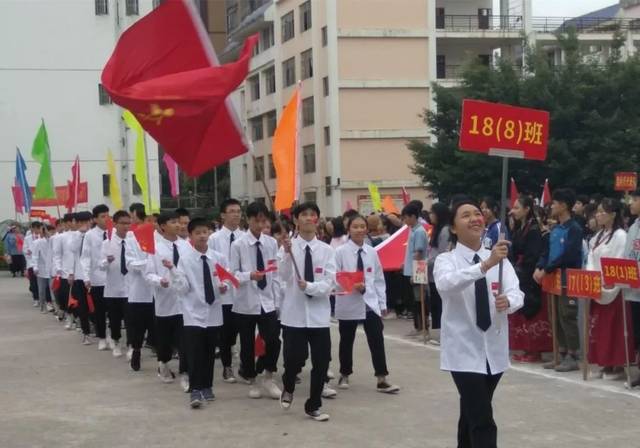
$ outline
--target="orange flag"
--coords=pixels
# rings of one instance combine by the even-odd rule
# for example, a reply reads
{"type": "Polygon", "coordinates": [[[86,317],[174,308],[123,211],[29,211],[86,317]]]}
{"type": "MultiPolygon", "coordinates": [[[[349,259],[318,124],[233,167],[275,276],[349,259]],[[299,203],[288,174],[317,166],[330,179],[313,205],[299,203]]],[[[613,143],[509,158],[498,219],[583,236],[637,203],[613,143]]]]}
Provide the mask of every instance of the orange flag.
{"type": "Polygon", "coordinates": [[[388,195],[384,197],[382,205],[384,212],[391,214],[391,213],[398,214],[399,214],[399,211],[393,200],[391,196],[388,195]]]}
{"type": "Polygon", "coordinates": [[[285,108],[274,134],[272,146],[272,153],[273,161],[276,173],[276,186],[275,209],[279,211],[290,208],[292,204],[299,197],[299,170],[298,155],[299,137],[298,139],[300,121],[299,117],[300,113],[300,86],[297,86],[291,99],[285,108]]]}
{"type": "Polygon", "coordinates": [[[133,231],[134,235],[140,246],[141,250],[147,253],[151,254],[155,254],[155,248],[154,233],[155,229],[154,224],[150,223],[147,223],[140,225],[133,231]]]}

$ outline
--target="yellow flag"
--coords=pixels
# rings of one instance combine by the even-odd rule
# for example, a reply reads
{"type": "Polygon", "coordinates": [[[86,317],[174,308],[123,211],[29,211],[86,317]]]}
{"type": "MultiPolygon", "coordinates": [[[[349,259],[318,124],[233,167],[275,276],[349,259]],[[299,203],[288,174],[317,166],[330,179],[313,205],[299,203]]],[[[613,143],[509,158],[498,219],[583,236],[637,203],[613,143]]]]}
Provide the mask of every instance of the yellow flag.
{"type": "Polygon", "coordinates": [[[118,181],[117,178],[116,168],[111,151],[112,150],[107,150],[107,162],[109,174],[109,197],[115,209],[118,210],[122,209],[123,204],[118,181]]]}
{"type": "Polygon", "coordinates": [[[373,183],[369,183],[368,187],[372,202],[373,211],[377,212],[382,211],[382,203],[380,194],[377,186],[373,183]]]}
{"type": "Polygon", "coordinates": [[[148,184],[148,175],[147,171],[145,146],[144,131],[142,127],[133,114],[127,110],[125,110],[122,116],[127,126],[136,133],[136,138],[134,164],[134,172],[137,182],[141,189],[142,201],[144,204],[147,211],[151,210],[151,204],[149,203],[148,184]]]}

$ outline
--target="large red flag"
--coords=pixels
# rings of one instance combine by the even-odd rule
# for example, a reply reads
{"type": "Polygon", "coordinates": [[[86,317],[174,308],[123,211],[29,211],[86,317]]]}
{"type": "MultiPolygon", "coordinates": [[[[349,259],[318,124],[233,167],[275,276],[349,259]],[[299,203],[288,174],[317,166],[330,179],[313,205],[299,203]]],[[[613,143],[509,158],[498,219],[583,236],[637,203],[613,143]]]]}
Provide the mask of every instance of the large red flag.
{"type": "Polygon", "coordinates": [[[78,196],[80,180],[80,168],[79,157],[77,155],[71,170],[72,172],[72,180],[68,182],[68,196],[66,204],[66,207],[69,213],[71,213],[78,202],[79,197],[78,196]]]}
{"type": "Polygon", "coordinates": [[[519,196],[519,193],[514,179],[512,178],[511,177],[510,190],[510,208],[513,208],[519,196]]]}
{"type": "Polygon", "coordinates": [[[190,0],[167,0],[149,14],[138,21],[122,34],[112,55],[102,73],[102,83],[114,102],[132,112],[145,130],[151,135],[188,175],[197,176],[247,151],[241,124],[228,97],[246,77],[253,48],[258,39],[257,34],[248,38],[238,60],[232,63],[220,65],[197,11],[190,0]]]}
{"type": "Polygon", "coordinates": [[[154,239],[155,227],[153,223],[145,223],[137,226],[133,233],[142,251],[151,254],[155,254],[155,241],[154,239]]]}

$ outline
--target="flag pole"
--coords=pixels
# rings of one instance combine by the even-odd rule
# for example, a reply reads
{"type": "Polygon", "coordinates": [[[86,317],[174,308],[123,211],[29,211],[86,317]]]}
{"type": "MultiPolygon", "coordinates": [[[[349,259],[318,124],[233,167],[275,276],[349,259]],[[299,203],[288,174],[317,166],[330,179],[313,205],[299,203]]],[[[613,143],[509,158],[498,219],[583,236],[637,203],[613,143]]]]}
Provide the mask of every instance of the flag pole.
{"type": "Polygon", "coordinates": [[[148,206],[149,210],[146,210],[149,215],[153,214],[152,213],[151,192],[151,187],[150,176],[149,165],[148,152],[146,142],[146,133],[142,127],[140,127],[140,132],[142,132],[142,137],[144,149],[145,164],[146,174],[147,192],[147,196],[148,206]]]}

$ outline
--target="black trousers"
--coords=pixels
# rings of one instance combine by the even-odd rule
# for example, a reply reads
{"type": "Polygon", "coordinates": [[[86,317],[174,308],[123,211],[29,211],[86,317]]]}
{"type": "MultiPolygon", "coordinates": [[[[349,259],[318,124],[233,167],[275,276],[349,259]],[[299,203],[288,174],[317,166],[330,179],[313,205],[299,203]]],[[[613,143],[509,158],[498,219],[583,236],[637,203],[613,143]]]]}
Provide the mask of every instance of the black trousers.
{"type": "Polygon", "coordinates": [[[184,349],[184,342],[181,337],[183,332],[183,320],[182,315],[165,316],[155,316],[155,346],[158,362],[168,363],[172,358],[174,350],[177,350],[179,354],[179,373],[187,373],[187,355],[184,349]]]}
{"type": "Polygon", "coordinates": [[[129,341],[132,348],[139,351],[143,346],[145,332],[150,331],[154,325],[154,303],[133,303],[129,302],[127,305],[127,328],[129,341]]]}
{"type": "Polygon", "coordinates": [[[87,299],[87,291],[83,280],[74,280],[71,291],[71,293],[76,300],[78,301],[78,305],[76,309],[77,317],[79,317],[82,331],[84,335],[90,335],[89,315],[89,311],[87,299]]]}
{"type": "Polygon", "coordinates": [[[300,328],[283,326],[283,345],[284,373],[282,377],[285,392],[294,393],[296,377],[304,366],[310,348],[311,361],[312,365],[310,387],[310,397],[305,403],[305,411],[310,412],[318,409],[323,405],[321,396],[330,360],[331,350],[330,328],[300,328]]]}
{"type": "Polygon", "coordinates": [[[435,283],[429,283],[429,293],[427,297],[427,309],[431,316],[431,325],[432,329],[441,329],[442,300],[436,287],[435,283]]]}
{"type": "Polygon", "coordinates": [[[11,259],[10,270],[14,275],[20,272],[23,276],[25,274],[24,273],[26,262],[24,255],[20,254],[16,255],[11,255],[11,259]]]}
{"type": "Polygon", "coordinates": [[[189,382],[191,390],[199,390],[212,388],[213,382],[215,352],[215,348],[219,343],[219,339],[221,327],[208,327],[204,328],[193,326],[183,326],[183,338],[187,353],[189,382]]]}
{"type": "Polygon", "coordinates": [[[236,314],[236,320],[239,330],[241,347],[240,356],[243,376],[247,378],[251,379],[256,377],[255,353],[255,336],[256,326],[258,327],[259,333],[265,343],[266,352],[263,361],[263,369],[269,372],[276,372],[280,348],[279,333],[279,325],[276,311],[266,313],[262,309],[260,315],[236,314]]]}
{"type": "Polygon", "coordinates": [[[92,297],[95,309],[93,317],[96,328],[96,336],[100,339],[106,339],[106,323],[107,307],[104,296],[104,286],[93,286],[89,289],[92,297]]]}
{"type": "Polygon", "coordinates": [[[31,293],[34,301],[38,301],[39,299],[39,294],[38,290],[37,277],[34,272],[32,268],[28,268],[29,284],[29,290],[31,293]]]}
{"type": "Polygon", "coordinates": [[[68,280],[60,277],[60,286],[58,290],[55,294],[56,298],[59,308],[63,311],[67,311],[67,306],[69,294],[69,289],[70,289],[68,280]]]}
{"type": "Polygon", "coordinates": [[[467,372],[451,372],[454,381],[460,395],[460,416],[458,426],[458,448],[497,448],[497,427],[493,417],[492,400],[494,392],[502,375],[483,374],[467,372]]]}
{"type": "MultiPolygon", "coordinates": [[[[110,336],[113,341],[118,342],[121,338],[121,334],[122,322],[125,316],[127,301],[126,297],[109,297],[105,299],[107,307],[109,319],[110,336]]],[[[130,330],[127,324],[127,332],[130,330]]]]}
{"type": "Polygon", "coordinates": [[[367,311],[365,320],[339,320],[339,331],[340,335],[339,350],[340,374],[347,376],[353,374],[353,348],[357,327],[361,322],[363,325],[371,355],[375,376],[388,376],[386,361],[383,332],[383,323],[381,318],[373,311],[367,311]]]}
{"type": "Polygon", "coordinates": [[[237,320],[236,315],[232,310],[233,305],[229,304],[230,305],[222,304],[223,314],[223,326],[221,330],[220,341],[220,357],[224,367],[231,367],[232,363],[232,347],[235,345],[238,334],[237,320]]]}

